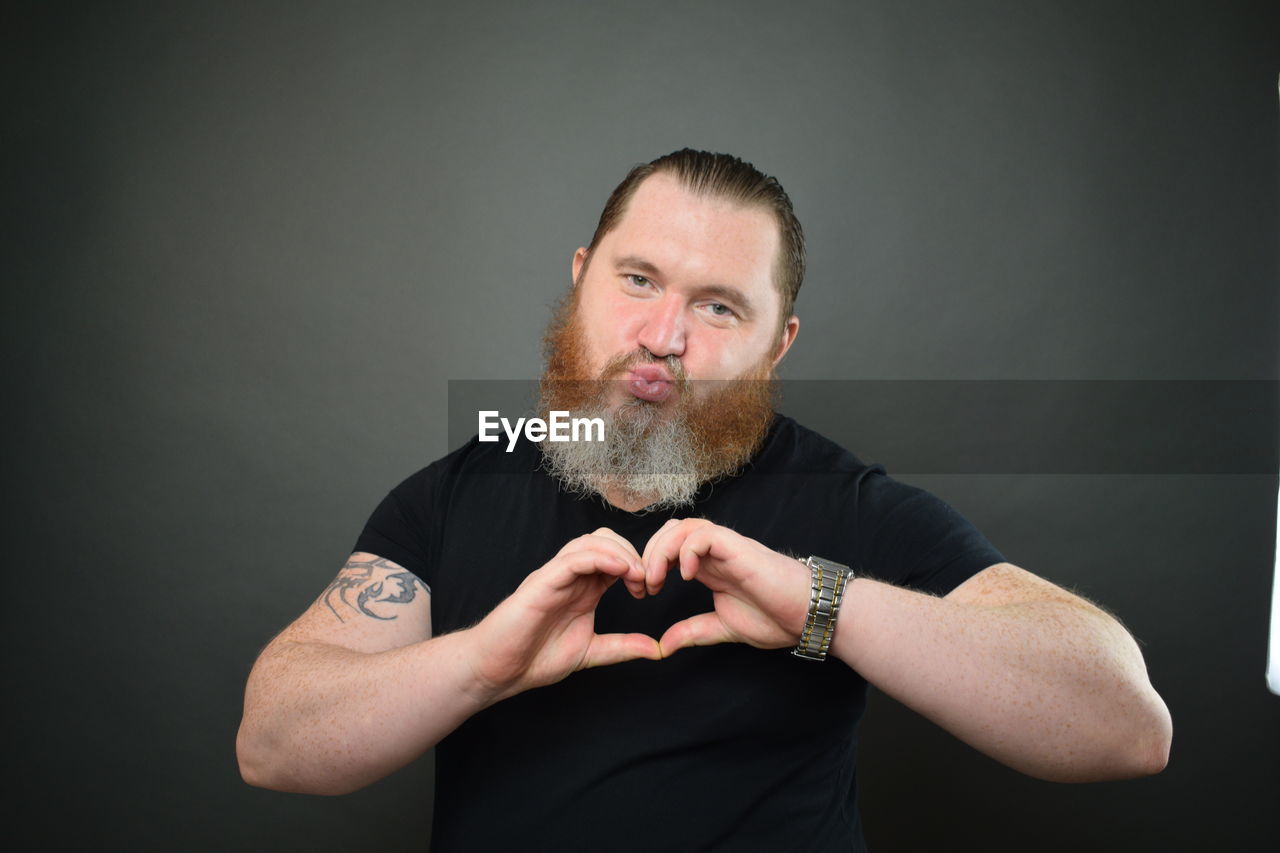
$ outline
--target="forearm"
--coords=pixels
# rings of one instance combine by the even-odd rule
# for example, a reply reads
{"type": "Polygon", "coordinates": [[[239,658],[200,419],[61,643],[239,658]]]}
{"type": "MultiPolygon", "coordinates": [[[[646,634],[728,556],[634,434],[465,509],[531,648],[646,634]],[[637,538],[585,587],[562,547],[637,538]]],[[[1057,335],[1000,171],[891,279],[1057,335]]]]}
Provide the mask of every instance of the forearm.
{"type": "Polygon", "coordinates": [[[243,777],[252,785],[300,793],[339,794],[357,790],[389,774],[422,754],[495,698],[493,689],[477,682],[468,661],[470,635],[463,630],[385,652],[365,654],[332,644],[274,642],[257,661],[247,684],[244,717],[236,743],[243,777]]]}
{"type": "Polygon", "coordinates": [[[959,603],[861,578],[849,585],[833,639],[833,654],[861,673],[868,681],[988,755],[1026,774],[1053,781],[1090,781],[1147,775],[1164,767],[1171,728],[1167,708],[1151,686],[1139,650],[1125,630],[1106,614],[1084,603],[1051,600],[992,606],[959,603]]]}

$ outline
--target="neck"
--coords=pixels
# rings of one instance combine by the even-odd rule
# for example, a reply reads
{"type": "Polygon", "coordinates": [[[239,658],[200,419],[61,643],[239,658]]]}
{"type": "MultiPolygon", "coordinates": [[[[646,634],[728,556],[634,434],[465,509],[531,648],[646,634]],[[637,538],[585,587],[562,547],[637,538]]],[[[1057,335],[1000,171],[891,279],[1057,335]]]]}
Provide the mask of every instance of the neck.
{"type": "Polygon", "coordinates": [[[658,501],[656,495],[637,496],[631,492],[627,492],[614,488],[607,488],[601,493],[604,500],[614,507],[627,512],[636,512],[658,501]]]}

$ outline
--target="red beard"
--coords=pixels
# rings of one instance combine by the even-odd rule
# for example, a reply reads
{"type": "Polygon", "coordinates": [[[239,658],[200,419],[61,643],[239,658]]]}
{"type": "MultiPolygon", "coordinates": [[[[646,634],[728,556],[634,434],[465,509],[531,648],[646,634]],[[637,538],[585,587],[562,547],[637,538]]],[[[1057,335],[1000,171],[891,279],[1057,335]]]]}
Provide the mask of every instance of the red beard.
{"type": "MultiPolygon", "coordinates": [[[[683,429],[682,440],[688,444],[689,469],[682,473],[694,476],[699,484],[715,480],[738,471],[759,450],[774,413],[778,385],[768,353],[738,380],[689,380],[676,356],[660,359],[643,349],[613,357],[596,378],[591,376],[583,331],[580,327],[575,298],[572,293],[559,306],[545,334],[543,344],[546,366],[540,384],[540,409],[545,419],[551,410],[590,415],[609,409],[610,385],[624,385],[628,370],[640,364],[664,364],[675,381],[675,393],[662,403],[652,403],[625,393],[626,403],[613,409],[619,419],[633,418],[646,424],[680,419],[683,429]]],[[[620,474],[621,480],[609,484],[636,497],[641,494],[626,488],[626,474],[620,474]]],[[[640,441],[656,430],[641,426],[640,441]]],[[[600,484],[593,483],[592,490],[601,491],[600,484]]],[[[623,460],[618,470],[627,468],[623,460]]]]}

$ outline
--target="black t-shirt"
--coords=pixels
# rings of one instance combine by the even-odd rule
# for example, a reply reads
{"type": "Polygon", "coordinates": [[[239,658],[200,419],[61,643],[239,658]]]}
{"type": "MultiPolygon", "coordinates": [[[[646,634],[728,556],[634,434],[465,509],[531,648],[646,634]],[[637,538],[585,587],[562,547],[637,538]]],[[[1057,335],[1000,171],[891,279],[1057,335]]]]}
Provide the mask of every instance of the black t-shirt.
{"type": "MultiPolygon", "coordinates": [[[[865,708],[867,682],[837,658],[819,664],[795,658],[787,649],[761,650],[738,643],[683,649],[665,661],[640,660],[577,672],[556,684],[514,696],[473,716],[437,745],[433,851],[539,850],[692,851],[863,850],[856,800],[856,726],[865,708]]],[[[412,571],[429,587],[435,635],[475,624],[574,537],[608,526],[642,551],[650,536],[670,517],[704,517],[784,553],[826,557],[880,580],[942,596],[1003,557],[972,525],[939,498],[893,479],[788,417],[776,416],[759,453],[743,473],[702,487],[693,508],[641,515],[620,510],[599,499],[568,495],[542,470],[539,446],[522,440],[510,454],[503,443],[471,442],[402,481],[378,506],[352,550],[374,553],[412,571]]],[[[658,638],[669,624],[712,609],[710,590],[673,572],[659,595],[635,601],[620,583],[607,590],[597,610],[596,632],[642,632],[658,638]]]]}

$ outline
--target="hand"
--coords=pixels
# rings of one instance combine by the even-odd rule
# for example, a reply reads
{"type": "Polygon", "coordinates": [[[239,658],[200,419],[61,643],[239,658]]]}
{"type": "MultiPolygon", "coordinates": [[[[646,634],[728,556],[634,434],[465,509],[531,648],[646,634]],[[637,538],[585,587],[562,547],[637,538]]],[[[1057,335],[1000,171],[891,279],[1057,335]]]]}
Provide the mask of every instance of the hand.
{"type": "Polygon", "coordinates": [[[703,519],[672,519],[655,533],[646,545],[643,557],[647,593],[656,594],[662,588],[671,564],[677,564],[684,580],[697,579],[713,591],[714,610],[677,622],[666,630],[658,643],[664,658],[682,647],[740,641],[759,648],[778,648],[797,645],[808,614],[812,571],[795,559],[773,551],[757,541],[703,519]]]}
{"type": "Polygon", "coordinates": [[[635,597],[644,597],[644,571],[637,553],[628,541],[606,527],[568,542],[551,560],[527,576],[520,586],[473,629],[477,642],[472,667],[477,677],[495,696],[494,701],[536,687],[556,682],[577,670],[640,658],[661,659],[658,642],[645,634],[595,634],[594,626],[595,609],[604,592],[621,577],[635,597]]]}

